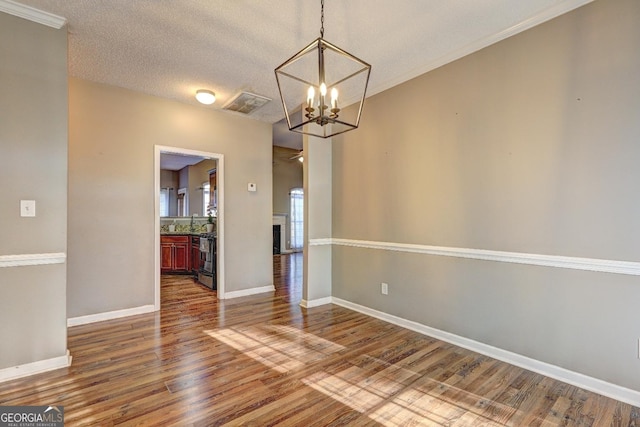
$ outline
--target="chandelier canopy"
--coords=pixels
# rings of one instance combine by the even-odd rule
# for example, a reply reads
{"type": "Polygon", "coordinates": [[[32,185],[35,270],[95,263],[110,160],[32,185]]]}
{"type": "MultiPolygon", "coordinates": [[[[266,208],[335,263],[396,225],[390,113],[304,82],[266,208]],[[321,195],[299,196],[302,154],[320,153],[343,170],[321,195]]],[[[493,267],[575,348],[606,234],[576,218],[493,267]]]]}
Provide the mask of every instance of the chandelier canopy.
{"type": "Polygon", "coordinates": [[[320,36],[281,65],[274,70],[288,126],[291,131],[326,138],[358,128],[371,69],[370,65],[329,42],[324,39],[324,0],[321,0],[321,21],[320,36]]]}

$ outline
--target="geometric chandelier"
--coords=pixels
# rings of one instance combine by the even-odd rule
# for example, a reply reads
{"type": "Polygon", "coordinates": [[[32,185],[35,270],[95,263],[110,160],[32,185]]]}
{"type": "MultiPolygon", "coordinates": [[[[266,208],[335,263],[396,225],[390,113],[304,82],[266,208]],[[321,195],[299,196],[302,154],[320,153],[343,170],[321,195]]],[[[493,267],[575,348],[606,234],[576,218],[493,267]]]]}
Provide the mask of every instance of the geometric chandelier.
{"type": "Polygon", "coordinates": [[[321,20],[320,37],[315,40],[274,70],[289,130],[296,132],[326,138],[358,128],[371,69],[370,65],[336,46],[324,40],[324,0],[321,0],[321,20]]]}

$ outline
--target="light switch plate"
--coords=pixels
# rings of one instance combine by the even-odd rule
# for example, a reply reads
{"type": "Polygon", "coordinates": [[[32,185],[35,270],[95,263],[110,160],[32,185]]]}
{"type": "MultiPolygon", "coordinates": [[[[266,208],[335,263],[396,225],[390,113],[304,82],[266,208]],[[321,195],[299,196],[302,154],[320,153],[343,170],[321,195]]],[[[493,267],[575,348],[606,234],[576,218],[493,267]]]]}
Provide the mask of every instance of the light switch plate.
{"type": "Polygon", "coordinates": [[[248,183],[248,190],[249,192],[253,192],[257,191],[257,187],[255,183],[248,183]]]}
{"type": "Polygon", "coordinates": [[[20,203],[20,213],[21,217],[35,217],[36,215],[36,204],[35,200],[21,200],[20,203]]]}

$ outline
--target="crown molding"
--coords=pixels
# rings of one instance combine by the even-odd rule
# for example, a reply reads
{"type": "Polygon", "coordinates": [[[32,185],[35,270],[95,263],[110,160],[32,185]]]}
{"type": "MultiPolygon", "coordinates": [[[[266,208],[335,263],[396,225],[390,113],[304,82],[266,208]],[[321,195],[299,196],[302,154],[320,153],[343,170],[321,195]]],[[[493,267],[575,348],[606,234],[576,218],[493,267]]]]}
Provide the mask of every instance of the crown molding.
{"type": "Polygon", "coordinates": [[[490,34],[471,43],[449,52],[442,56],[419,66],[381,84],[373,86],[369,85],[367,92],[367,98],[431,71],[445,65],[513,36],[560,16],[594,1],[595,0],[561,0],[556,4],[521,22],[496,33],[490,34]]]}
{"type": "Polygon", "coordinates": [[[0,0],[0,12],[2,12],[48,26],[57,29],[61,29],[67,22],[66,18],[37,9],[30,6],[24,5],[11,0],[0,0]]]}

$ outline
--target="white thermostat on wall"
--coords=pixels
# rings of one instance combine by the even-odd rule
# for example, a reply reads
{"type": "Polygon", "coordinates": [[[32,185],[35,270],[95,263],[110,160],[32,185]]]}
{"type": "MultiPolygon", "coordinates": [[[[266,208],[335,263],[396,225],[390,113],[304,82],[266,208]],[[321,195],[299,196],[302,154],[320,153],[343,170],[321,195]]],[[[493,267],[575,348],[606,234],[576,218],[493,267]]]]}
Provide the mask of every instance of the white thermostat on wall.
{"type": "Polygon", "coordinates": [[[36,215],[36,204],[35,200],[21,200],[20,203],[20,213],[21,217],[35,217],[36,215]]]}
{"type": "Polygon", "coordinates": [[[248,190],[249,192],[253,192],[257,191],[257,187],[255,183],[248,183],[248,190]]]}

